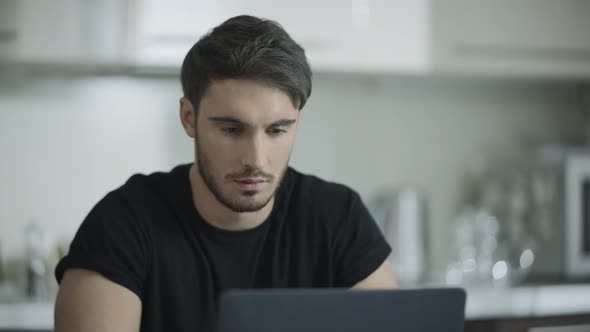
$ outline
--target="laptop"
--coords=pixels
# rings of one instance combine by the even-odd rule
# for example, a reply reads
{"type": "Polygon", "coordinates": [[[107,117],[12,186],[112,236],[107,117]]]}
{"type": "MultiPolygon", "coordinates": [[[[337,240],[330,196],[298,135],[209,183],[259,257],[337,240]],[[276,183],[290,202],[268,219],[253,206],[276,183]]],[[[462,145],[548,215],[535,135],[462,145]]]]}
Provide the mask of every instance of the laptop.
{"type": "Polygon", "coordinates": [[[386,290],[311,289],[230,290],[222,294],[219,305],[219,332],[375,332],[391,332],[395,331],[410,332],[463,332],[466,295],[465,290],[458,288],[428,288],[426,289],[386,290]]]}

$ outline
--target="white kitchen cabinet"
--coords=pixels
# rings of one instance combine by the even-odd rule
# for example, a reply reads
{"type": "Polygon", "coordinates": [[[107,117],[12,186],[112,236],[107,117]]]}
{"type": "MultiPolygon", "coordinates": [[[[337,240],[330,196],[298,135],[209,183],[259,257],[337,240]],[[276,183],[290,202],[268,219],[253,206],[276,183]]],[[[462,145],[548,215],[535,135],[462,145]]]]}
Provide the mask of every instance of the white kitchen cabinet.
{"type": "Polygon", "coordinates": [[[429,0],[310,0],[290,1],[256,0],[247,1],[231,0],[218,1],[208,0],[195,1],[175,0],[173,8],[163,1],[149,0],[138,0],[139,5],[161,15],[155,15],[146,21],[152,26],[141,26],[138,31],[151,30],[154,35],[160,34],[162,43],[156,48],[163,52],[168,49],[171,60],[181,58],[186,49],[196,41],[197,37],[227,17],[245,13],[277,20],[306,50],[314,71],[374,72],[401,74],[449,74],[533,78],[565,78],[586,79],[590,76],[590,2],[585,0],[447,0],[443,1],[429,0]],[[174,41],[185,41],[182,45],[174,41]]]}
{"type": "MultiPolygon", "coordinates": [[[[203,34],[229,17],[241,14],[248,14],[277,20],[305,48],[314,71],[372,72],[379,73],[427,75],[443,74],[493,77],[589,79],[590,72],[590,1],[584,0],[388,0],[302,0],[298,1],[256,0],[64,0],[47,1],[27,0],[3,0],[19,6],[3,6],[17,15],[18,20],[3,20],[0,26],[0,58],[11,57],[25,63],[107,64],[127,68],[153,68],[176,73],[187,51],[203,34]]],[[[11,17],[4,12],[1,17],[11,17]]]]}
{"type": "Polygon", "coordinates": [[[282,23],[295,39],[305,48],[314,70],[327,71],[417,73],[422,74],[428,72],[428,40],[427,23],[428,4],[426,0],[407,1],[403,0],[363,0],[341,1],[337,0],[319,1],[308,0],[295,2],[287,2],[288,6],[273,6],[274,0],[256,0],[261,5],[259,10],[252,10],[251,13],[273,18],[282,23]]]}
{"type": "Polygon", "coordinates": [[[10,54],[16,62],[33,63],[68,63],[72,64],[85,63],[118,62],[124,57],[129,49],[129,37],[126,27],[129,22],[129,5],[128,1],[112,0],[92,0],[88,1],[74,0],[56,0],[50,1],[20,0],[15,2],[12,6],[5,8],[11,12],[4,14],[16,18],[11,22],[10,31],[14,31],[14,39],[10,47],[10,54]]]}
{"type": "Polygon", "coordinates": [[[438,1],[432,0],[432,22],[433,66],[435,71],[468,75],[537,78],[590,78],[590,0],[493,0],[454,0],[438,1]]]}
{"type": "Polygon", "coordinates": [[[51,2],[31,0],[12,1],[12,7],[4,6],[6,12],[12,12],[11,17],[18,17],[5,32],[15,32],[16,36],[0,55],[22,63],[75,65],[88,64],[178,69],[189,48],[208,30],[234,15],[247,14],[277,20],[305,49],[314,71],[381,72],[426,74],[428,70],[428,0],[354,0],[350,1],[328,0],[275,1],[271,0],[123,0],[56,0],[51,2]]]}
{"type": "Polygon", "coordinates": [[[133,18],[126,27],[132,32],[134,39],[130,56],[136,64],[142,65],[179,68],[186,53],[199,37],[228,17],[231,7],[227,5],[227,1],[202,0],[134,0],[133,13],[133,18]]]}
{"type": "Polygon", "coordinates": [[[179,65],[187,50],[207,31],[232,16],[246,14],[272,19],[280,23],[293,38],[304,47],[314,71],[378,71],[424,73],[428,70],[427,29],[427,0],[354,0],[350,1],[330,0],[311,0],[289,1],[261,0],[241,1],[237,0],[205,1],[176,0],[172,1],[140,0],[136,3],[139,9],[138,22],[138,45],[136,58],[143,63],[154,64],[162,63],[179,65]]]}

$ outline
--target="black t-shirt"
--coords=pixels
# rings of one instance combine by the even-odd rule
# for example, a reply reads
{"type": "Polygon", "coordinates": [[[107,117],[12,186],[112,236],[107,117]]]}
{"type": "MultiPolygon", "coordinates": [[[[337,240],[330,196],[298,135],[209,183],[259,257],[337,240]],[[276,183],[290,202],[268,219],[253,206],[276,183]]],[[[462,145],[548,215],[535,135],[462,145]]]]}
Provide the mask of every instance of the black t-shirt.
{"type": "Polygon", "coordinates": [[[190,165],[181,165],[166,173],[133,176],[121,187],[109,193],[93,208],[80,227],[67,254],[56,267],[56,278],[59,283],[66,269],[75,267],[93,270],[136,293],[142,301],[141,331],[213,331],[216,324],[217,298],[224,289],[235,288],[350,287],[367,277],[384,262],[391,250],[356,192],[342,185],[332,183],[288,169],[276,195],[272,212],[264,222],[255,228],[243,231],[228,231],[217,228],[204,221],[193,204],[189,176],[190,165]]]}

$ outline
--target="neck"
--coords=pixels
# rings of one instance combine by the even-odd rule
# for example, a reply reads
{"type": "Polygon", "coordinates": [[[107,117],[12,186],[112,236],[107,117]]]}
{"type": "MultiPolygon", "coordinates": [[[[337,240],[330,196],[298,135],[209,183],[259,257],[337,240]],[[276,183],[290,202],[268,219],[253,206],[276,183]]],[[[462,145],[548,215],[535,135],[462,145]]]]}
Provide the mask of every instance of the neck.
{"type": "Polygon", "coordinates": [[[274,197],[270,200],[268,204],[260,210],[255,212],[248,212],[242,213],[233,211],[228,208],[217,200],[202,178],[195,163],[191,167],[189,171],[189,176],[192,192],[193,202],[197,210],[206,222],[215,227],[226,230],[235,231],[250,229],[259,225],[267,219],[271,212],[274,204],[274,197]]]}

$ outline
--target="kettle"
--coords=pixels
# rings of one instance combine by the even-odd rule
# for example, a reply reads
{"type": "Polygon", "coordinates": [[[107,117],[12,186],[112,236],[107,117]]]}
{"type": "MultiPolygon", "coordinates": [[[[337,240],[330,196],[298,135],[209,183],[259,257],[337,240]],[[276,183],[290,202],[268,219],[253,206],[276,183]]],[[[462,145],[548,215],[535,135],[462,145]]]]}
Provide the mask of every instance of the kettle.
{"type": "Polygon", "coordinates": [[[402,187],[381,192],[368,204],[369,210],[392,249],[390,260],[400,285],[410,286],[419,284],[425,281],[426,276],[427,256],[426,211],[425,199],[418,189],[411,187],[402,187]]]}

